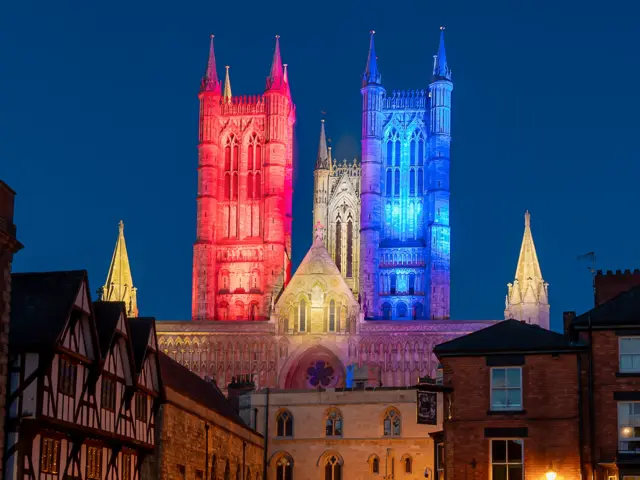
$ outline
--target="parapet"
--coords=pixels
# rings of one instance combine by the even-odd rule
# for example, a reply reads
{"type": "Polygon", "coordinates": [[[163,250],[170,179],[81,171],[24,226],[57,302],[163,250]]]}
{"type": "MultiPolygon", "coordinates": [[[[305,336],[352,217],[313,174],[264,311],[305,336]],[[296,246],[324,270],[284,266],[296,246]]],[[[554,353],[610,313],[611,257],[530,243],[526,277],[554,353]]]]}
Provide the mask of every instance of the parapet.
{"type": "Polygon", "coordinates": [[[419,90],[393,90],[391,94],[383,97],[383,109],[390,109],[394,110],[409,109],[423,110],[427,108],[428,102],[427,103],[428,95],[426,90],[423,89],[419,90]]]}
{"type": "Polygon", "coordinates": [[[227,100],[228,99],[221,98],[221,113],[224,115],[249,114],[259,114],[265,112],[265,97],[262,95],[244,95],[240,96],[234,96],[227,100]]]}
{"type": "Polygon", "coordinates": [[[625,292],[636,286],[640,286],[640,269],[633,270],[627,269],[623,271],[619,270],[613,271],[608,269],[605,273],[602,269],[597,271],[594,278],[594,298],[596,306],[600,305],[615,297],[620,294],[625,292]]]}

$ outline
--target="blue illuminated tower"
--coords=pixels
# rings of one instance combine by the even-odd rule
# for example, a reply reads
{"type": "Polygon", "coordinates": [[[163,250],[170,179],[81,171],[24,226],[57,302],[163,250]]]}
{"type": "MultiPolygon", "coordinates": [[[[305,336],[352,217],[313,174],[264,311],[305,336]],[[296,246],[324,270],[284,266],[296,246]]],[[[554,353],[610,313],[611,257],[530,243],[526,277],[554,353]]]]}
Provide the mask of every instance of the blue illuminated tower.
{"type": "Polygon", "coordinates": [[[360,286],[360,294],[367,318],[395,320],[426,319],[449,319],[450,298],[449,154],[450,146],[451,73],[447,65],[443,31],[441,31],[439,48],[434,63],[433,77],[428,89],[386,92],[383,87],[375,53],[373,31],[370,40],[369,55],[361,89],[363,100],[362,135],[360,286]]]}
{"type": "Polygon", "coordinates": [[[427,169],[426,233],[427,247],[427,254],[429,258],[427,281],[431,288],[427,292],[427,300],[430,311],[430,318],[449,318],[450,310],[450,257],[451,249],[449,213],[450,209],[450,155],[451,133],[451,99],[453,87],[450,70],[447,64],[444,36],[444,29],[442,26],[438,52],[434,59],[433,77],[429,89],[430,108],[429,129],[429,159],[427,169]]]}

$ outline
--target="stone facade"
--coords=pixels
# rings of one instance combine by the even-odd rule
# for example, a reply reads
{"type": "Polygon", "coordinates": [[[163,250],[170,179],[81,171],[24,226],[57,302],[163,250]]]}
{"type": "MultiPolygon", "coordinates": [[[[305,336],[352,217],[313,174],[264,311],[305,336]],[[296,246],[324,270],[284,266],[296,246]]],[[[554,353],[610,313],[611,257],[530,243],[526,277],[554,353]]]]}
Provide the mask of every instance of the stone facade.
{"type": "Polygon", "coordinates": [[[219,392],[214,392],[215,387],[201,379],[192,379],[189,372],[168,375],[166,369],[166,358],[161,359],[164,387],[164,396],[163,403],[157,416],[157,434],[155,455],[144,462],[143,479],[166,480],[190,479],[217,480],[259,480],[263,478],[263,468],[264,452],[262,436],[244,424],[232,411],[229,405],[219,392]]]}
{"type": "MultiPolygon", "coordinates": [[[[16,227],[14,223],[14,202],[15,192],[0,180],[0,451],[4,451],[5,435],[4,436],[5,406],[7,391],[8,357],[9,328],[10,322],[11,276],[11,270],[13,255],[23,247],[16,239],[16,227]]],[[[0,468],[0,480],[4,474],[0,468]]]]}
{"type": "Polygon", "coordinates": [[[282,63],[277,38],[272,66],[263,95],[232,96],[228,71],[223,94],[217,75],[212,37],[208,64],[199,95],[200,102],[197,213],[197,230],[194,248],[192,316],[193,320],[268,320],[272,302],[290,278],[293,159],[293,126],[295,122],[295,107],[291,98],[286,69],[282,63]]]}
{"type": "Polygon", "coordinates": [[[372,390],[321,389],[317,391],[281,390],[260,391],[243,395],[240,400],[241,414],[246,421],[267,437],[268,479],[332,480],[337,479],[360,480],[381,478],[406,479],[424,479],[427,472],[433,480],[435,447],[434,440],[430,435],[442,429],[442,407],[439,398],[436,425],[417,425],[416,404],[417,393],[415,388],[399,389],[384,388],[372,390]],[[287,476],[283,470],[290,468],[292,476],[287,476]],[[341,476],[334,475],[337,468],[341,469],[341,476]],[[290,430],[287,429],[286,421],[291,421],[290,430]],[[397,419],[397,431],[392,422],[397,419]]]}
{"type": "Polygon", "coordinates": [[[361,170],[356,158],[351,162],[346,161],[336,162],[332,159],[331,149],[327,144],[324,120],[321,127],[318,156],[314,173],[314,225],[322,225],[327,231],[324,240],[325,245],[353,293],[357,296],[359,285],[360,221],[360,178],[361,170]]]}

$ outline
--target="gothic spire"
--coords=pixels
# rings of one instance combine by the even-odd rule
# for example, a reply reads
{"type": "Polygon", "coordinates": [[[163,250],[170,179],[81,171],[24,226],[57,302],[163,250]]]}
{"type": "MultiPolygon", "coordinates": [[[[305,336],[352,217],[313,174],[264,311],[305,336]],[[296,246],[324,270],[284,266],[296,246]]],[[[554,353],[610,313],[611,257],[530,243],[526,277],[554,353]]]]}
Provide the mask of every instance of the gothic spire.
{"type": "Polygon", "coordinates": [[[378,69],[377,63],[377,59],[375,51],[374,39],[375,31],[371,29],[370,34],[370,43],[368,57],[365,71],[363,75],[363,79],[362,86],[365,87],[370,84],[381,84],[381,75],[378,69]]]}
{"type": "Polygon", "coordinates": [[[201,91],[206,91],[220,94],[220,82],[217,75],[215,58],[214,47],[214,35],[210,35],[210,47],[208,60],[207,67],[206,71],[201,83],[201,91]]]}
{"type": "Polygon", "coordinates": [[[281,88],[284,83],[284,79],[283,66],[280,52],[279,39],[279,35],[276,35],[276,42],[270,73],[267,79],[267,90],[276,90],[281,88]]]}
{"type": "Polygon", "coordinates": [[[451,80],[451,72],[447,64],[444,34],[445,27],[440,27],[440,41],[437,55],[434,56],[433,80],[451,80]]]}
{"type": "Polygon", "coordinates": [[[530,213],[525,211],[525,227],[514,282],[508,285],[507,305],[505,311],[505,318],[512,318],[532,323],[538,324],[544,328],[549,328],[548,284],[543,279],[532,235],[530,221],[530,213]]]}
{"type": "Polygon", "coordinates": [[[286,88],[287,95],[290,97],[291,97],[291,92],[288,77],[288,64],[283,64],[284,72],[283,77],[286,88]]]}
{"type": "Polygon", "coordinates": [[[127,252],[124,234],[124,224],[121,220],[119,223],[119,232],[111,263],[105,284],[100,291],[100,300],[107,301],[120,301],[125,302],[127,317],[137,317],[138,313],[136,293],[136,289],[133,285],[131,270],[127,252]]]}
{"type": "Polygon", "coordinates": [[[321,119],[321,128],[317,159],[316,164],[316,169],[329,169],[329,158],[328,154],[326,137],[324,119],[321,119]]]}
{"type": "Polygon", "coordinates": [[[232,94],[230,82],[229,70],[230,66],[225,66],[226,71],[225,75],[224,92],[223,96],[225,103],[229,103],[231,102],[232,94]]]}

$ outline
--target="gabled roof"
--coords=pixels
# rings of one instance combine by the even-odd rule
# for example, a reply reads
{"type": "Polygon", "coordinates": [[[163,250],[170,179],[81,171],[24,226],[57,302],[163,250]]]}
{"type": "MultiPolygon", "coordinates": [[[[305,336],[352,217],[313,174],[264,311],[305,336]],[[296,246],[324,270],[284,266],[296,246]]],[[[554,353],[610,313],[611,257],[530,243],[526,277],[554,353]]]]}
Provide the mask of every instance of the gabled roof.
{"type": "Polygon", "coordinates": [[[592,327],[597,328],[633,327],[640,328],[640,286],[637,286],[576,317],[571,323],[571,327],[577,329],[588,328],[590,319],[592,327]]]}
{"type": "Polygon", "coordinates": [[[119,318],[125,311],[125,306],[124,302],[95,301],[93,304],[93,310],[97,328],[100,347],[103,359],[107,357],[110,345],[115,333],[119,318]]]}
{"type": "Polygon", "coordinates": [[[137,318],[129,319],[129,326],[131,333],[131,341],[133,349],[134,359],[136,371],[136,375],[139,375],[142,369],[150,335],[154,328],[155,318],[151,317],[139,317],[137,318]]]}
{"type": "Polygon", "coordinates": [[[203,379],[162,352],[159,355],[159,359],[162,381],[165,389],[169,388],[205,407],[221,415],[239,425],[245,428],[252,430],[241,419],[216,385],[203,379]]]}
{"type": "Polygon", "coordinates": [[[63,331],[83,282],[87,282],[87,272],[83,270],[69,271],[25,273],[12,273],[10,341],[11,348],[28,349],[52,349],[63,331]]]}
{"type": "Polygon", "coordinates": [[[468,356],[501,353],[546,353],[572,351],[580,348],[570,342],[569,337],[517,320],[509,319],[438,345],[434,349],[434,353],[438,356],[468,356]]]}

